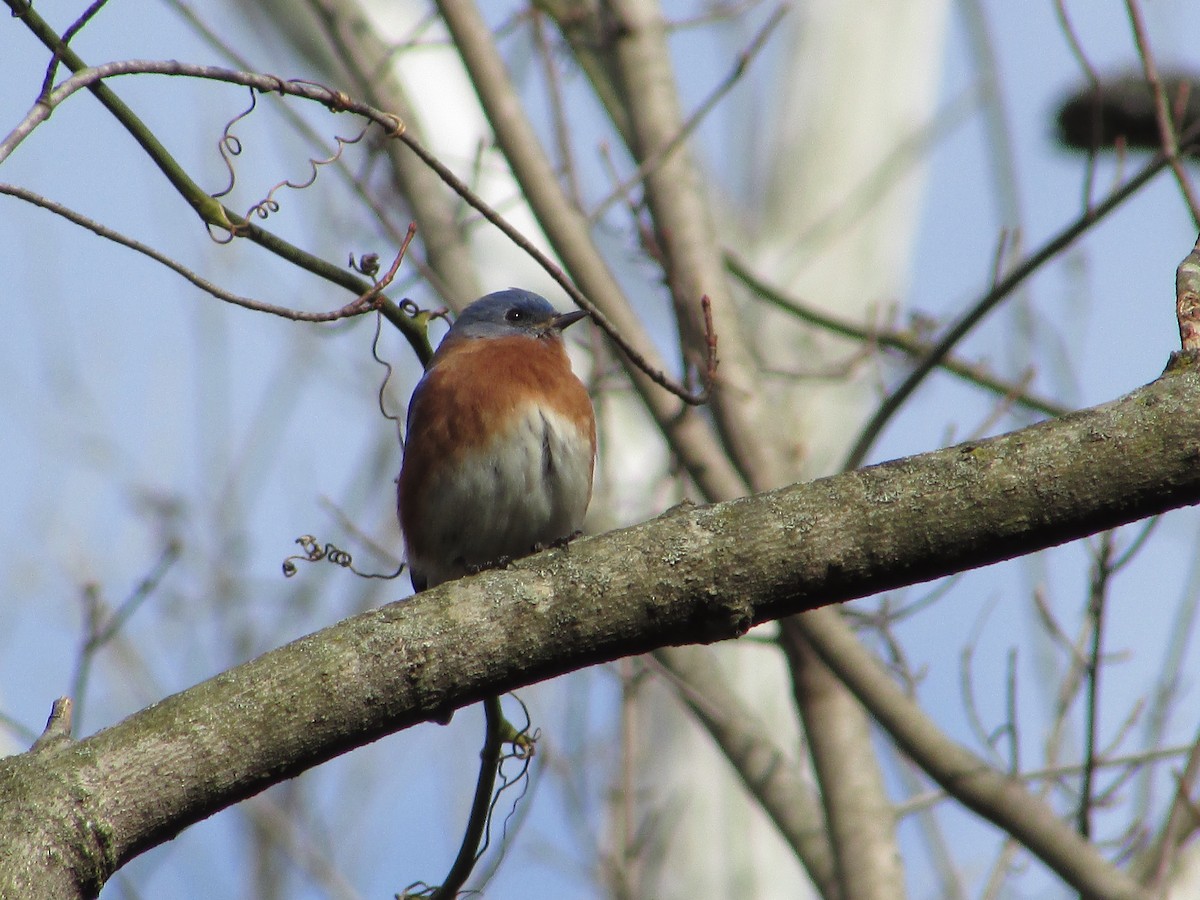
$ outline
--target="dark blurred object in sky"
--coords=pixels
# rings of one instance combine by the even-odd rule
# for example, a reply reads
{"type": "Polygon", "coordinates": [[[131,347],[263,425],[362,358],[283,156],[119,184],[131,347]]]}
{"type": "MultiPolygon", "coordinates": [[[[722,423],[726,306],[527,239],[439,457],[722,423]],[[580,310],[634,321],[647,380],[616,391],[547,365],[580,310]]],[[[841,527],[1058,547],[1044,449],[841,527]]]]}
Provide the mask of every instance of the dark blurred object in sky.
{"type": "MultiPolygon", "coordinates": [[[[1147,149],[1157,151],[1161,145],[1152,94],[1140,72],[1100,79],[1098,88],[1086,85],[1064,101],[1058,112],[1059,140],[1069,148],[1084,151],[1111,151],[1121,142],[1126,149],[1147,149]]],[[[1190,156],[1200,158],[1200,76],[1177,72],[1160,74],[1160,80],[1166,90],[1167,103],[1178,134],[1186,135],[1190,128],[1194,132],[1181,148],[1190,156]]]]}

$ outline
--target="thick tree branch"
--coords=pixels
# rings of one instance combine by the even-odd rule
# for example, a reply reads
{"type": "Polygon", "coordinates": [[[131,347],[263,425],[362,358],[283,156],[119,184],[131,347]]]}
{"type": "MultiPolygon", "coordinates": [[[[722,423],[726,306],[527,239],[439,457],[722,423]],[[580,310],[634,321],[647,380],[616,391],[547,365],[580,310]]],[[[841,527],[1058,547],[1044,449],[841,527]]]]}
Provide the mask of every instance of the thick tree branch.
{"type": "Polygon", "coordinates": [[[1010,434],[713,506],[678,508],[651,522],[542,553],[502,571],[485,572],[351,619],[283,647],[163,701],[81,742],[58,741],[0,763],[0,895],[32,898],[92,895],[117,867],[183,828],[239,800],[354,747],[477,700],[586,666],[661,647],[734,638],[756,623],[995,562],[1200,501],[1200,363],[1183,356],[1162,378],[1120,400],[1010,434]]]}

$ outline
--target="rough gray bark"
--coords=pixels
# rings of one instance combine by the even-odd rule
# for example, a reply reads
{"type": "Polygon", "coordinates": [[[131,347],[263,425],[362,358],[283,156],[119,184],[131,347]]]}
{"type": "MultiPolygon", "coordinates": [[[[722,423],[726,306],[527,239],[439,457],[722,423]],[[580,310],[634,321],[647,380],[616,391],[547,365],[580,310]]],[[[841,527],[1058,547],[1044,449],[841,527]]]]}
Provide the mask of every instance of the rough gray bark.
{"type": "Polygon", "coordinates": [[[1200,364],[1193,358],[1123,399],[991,440],[979,441],[714,506],[677,508],[652,521],[544,553],[501,571],[486,572],[339,623],[162,701],[83,741],[47,740],[38,750],[0,761],[0,896],[35,898],[93,896],[114,869],[215,811],[354,747],[466,704],[584,666],[661,647],[734,638],[756,623],[1010,558],[1200,500],[1200,364]]]}

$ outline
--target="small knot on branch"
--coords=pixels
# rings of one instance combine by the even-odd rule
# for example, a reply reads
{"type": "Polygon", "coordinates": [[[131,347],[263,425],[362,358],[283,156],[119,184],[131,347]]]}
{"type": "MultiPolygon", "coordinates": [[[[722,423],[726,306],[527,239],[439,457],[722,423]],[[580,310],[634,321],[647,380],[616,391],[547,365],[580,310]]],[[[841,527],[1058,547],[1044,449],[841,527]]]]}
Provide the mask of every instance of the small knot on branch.
{"type": "Polygon", "coordinates": [[[52,709],[43,732],[31,746],[34,751],[43,750],[52,745],[71,740],[73,703],[69,697],[61,697],[53,702],[52,709]]]}

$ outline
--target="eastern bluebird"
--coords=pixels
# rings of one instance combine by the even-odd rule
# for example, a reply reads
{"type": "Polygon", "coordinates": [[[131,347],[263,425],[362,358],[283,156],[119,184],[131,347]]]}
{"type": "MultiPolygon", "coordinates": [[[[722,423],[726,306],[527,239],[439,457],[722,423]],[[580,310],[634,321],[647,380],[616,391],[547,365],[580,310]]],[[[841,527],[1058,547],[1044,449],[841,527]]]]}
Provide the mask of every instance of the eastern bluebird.
{"type": "Polygon", "coordinates": [[[410,401],[402,467],[398,481],[398,513],[414,590],[419,591],[573,536],[580,530],[591,493],[596,447],[595,415],[587,391],[571,370],[561,331],[587,314],[580,311],[559,314],[545,299],[528,291],[511,289],[490,294],[469,305],[458,317],[433,356],[410,401]]]}

